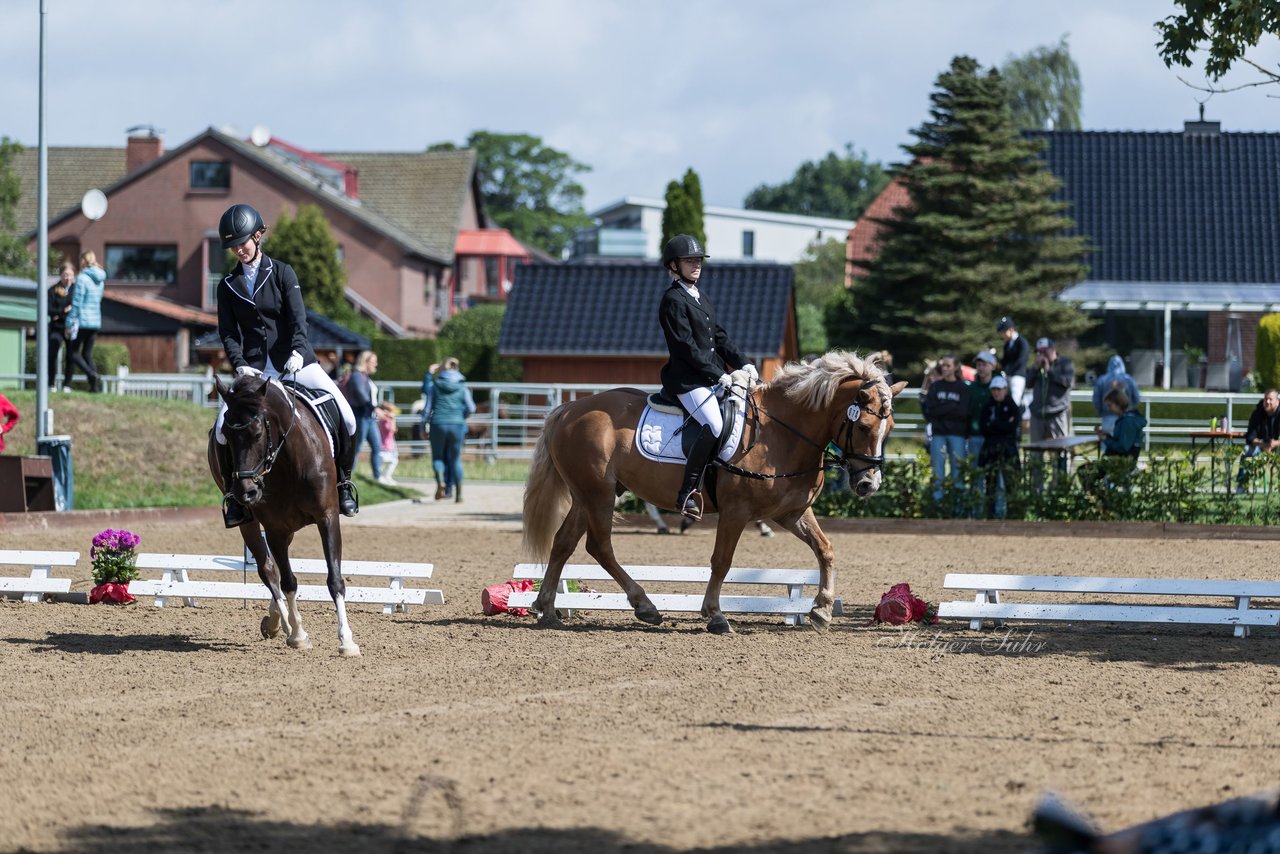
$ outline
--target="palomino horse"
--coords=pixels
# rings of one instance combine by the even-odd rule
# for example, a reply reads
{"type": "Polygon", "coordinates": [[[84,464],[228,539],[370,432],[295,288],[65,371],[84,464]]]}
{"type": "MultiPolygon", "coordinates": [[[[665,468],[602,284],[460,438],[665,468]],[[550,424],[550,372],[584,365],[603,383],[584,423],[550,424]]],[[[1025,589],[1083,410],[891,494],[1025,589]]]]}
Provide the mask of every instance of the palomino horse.
{"type": "Polygon", "coordinates": [[[296,604],[298,582],[289,564],[288,550],[295,533],[309,524],[318,526],[327,567],[327,586],[337,608],[340,655],[360,656],[360,648],[353,640],[345,609],[345,585],[341,572],[342,543],[337,498],[337,472],[325,430],[309,406],[299,404],[277,382],[243,375],[229,389],[215,378],[216,391],[228,407],[222,424],[233,467],[233,483],[224,485],[216,456],[212,429],[209,436],[208,459],[215,482],[251,512],[253,518],[238,527],[245,544],[257,562],[259,576],[271,593],[272,603],[260,626],[264,638],[285,634],[289,647],[305,649],[311,646],[296,604]]]}
{"type": "MultiPolygon", "coordinates": [[[[721,588],[744,526],[756,519],[772,519],[808,544],[820,562],[820,584],[810,616],[815,630],[828,629],[834,600],[833,553],[810,508],[822,487],[824,463],[833,462],[849,468],[851,489],[862,498],[873,494],[882,485],[884,444],[893,425],[892,399],[907,383],[889,386],[880,367],[849,352],[833,351],[810,364],[787,364],[771,382],[748,395],[748,422],[741,447],[719,474],[716,500],[719,516],[709,582],[701,611],[710,632],[720,634],[732,630],[720,607],[721,588]],[[826,450],[831,443],[840,452],[833,461],[826,450]]],[[[554,599],[563,566],[586,533],[588,553],[622,586],[638,620],[656,625],[663,619],[645,592],[616,561],[610,540],[615,496],[626,490],[659,507],[672,507],[682,476],[682,466],[649,461],[635,448],[635,432],[647,395],[637,389],[619,388],[564,404],[549,414],[535,451],[524,498],[524,551],[547,567],[534,607],[541,625],[557,625],[554,599]]]]}

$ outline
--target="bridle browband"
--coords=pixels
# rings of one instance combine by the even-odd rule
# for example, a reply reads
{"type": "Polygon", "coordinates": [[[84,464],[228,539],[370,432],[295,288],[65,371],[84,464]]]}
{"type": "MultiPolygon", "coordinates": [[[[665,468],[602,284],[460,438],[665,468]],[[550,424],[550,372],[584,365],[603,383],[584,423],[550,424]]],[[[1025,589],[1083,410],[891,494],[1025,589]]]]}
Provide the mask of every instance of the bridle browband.
{"type": "MultiPolygon", "coordinates": [[[[871,469],[879,469],[882,475],[885,462],[883,452],[879,455],[869,455],[847,450],[852,444],[852,431],[857,421],[846,418],[843,439],[843,448],[833,441],[824,446],[819,444],[804,433],[776,416],[771,415],[749,394],[747,399],[754,421],[758,424],[760,413],[763,413],[811,446],[821,450],[823,457],[819,465],[815,468],[780,474],[766,474],[745,469],[717,458],[712,462],[733,474],[754,479],[776,479],[797,477],[837,468],[843,467],[851,479],[871,469]],[[853,461],[862,462],[868,464],[854,470],[853,461]]],[[[862,411],[884,421],[892,416],[892,395],[888,394],[883,397],[890,404],[879,411],[868,409],[862,411]]],[[[754,448],[754,437],[744,454],[754,448]]]]}
{"type": "MultiPolygon", "coordinates": [[[[296,422],[296,408],[291,393],[282,389],[289,406],[291,415],[289,424],[276,445],[272,446],[272,437],[271,421],[266,410],[266,397],[263,398],[263,407],[257,411],[251,419],[245,423],[233,425],[224,423],[223,430],[238,431],[247,430],[255,422],[262,422],[268,451],[254,468],[249,470],[233,471],[232,480],[250,479],[259,486],[263,479],[270,473],[296,422]]],[[[227,487],[229,493],[230,483],[227,487]]]]}

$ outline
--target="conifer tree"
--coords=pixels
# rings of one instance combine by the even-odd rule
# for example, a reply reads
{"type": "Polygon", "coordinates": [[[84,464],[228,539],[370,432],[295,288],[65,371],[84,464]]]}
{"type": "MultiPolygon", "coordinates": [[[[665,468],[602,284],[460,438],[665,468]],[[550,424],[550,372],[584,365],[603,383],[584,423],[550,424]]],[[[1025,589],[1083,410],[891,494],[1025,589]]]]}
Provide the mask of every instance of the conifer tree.
{"type": "Polygon", "coordinates": [[[345,297],[347,279],[344,267],[338,256],[338,245],[319,206],[306,204],[298,207],[296,219],[283,212],[268,233],[262,249],[265,253],[293,267],[301,286],[304,302],[308,308],[338,323],[359,332],[368,333],[373,331],[373,324],[357,314],[345,297]]]}
{"type": "Polygon", "coordinates": [[[699,177],[692,168],[688,168],[681,182],[671,181],[668,185],[665,196],[666,207],[663,213],[662,226],[662,243],[663,247],[673,237],[679,234],[688,234],[696,237],[706,252],[706,244],[701,185],[699,177]]]}
{"type": "Polygon", "coordinates": [[[916,371],[923,360],[954,350],[966,361],[979,349],[996,345],[995,320],[1006,314],[1016,318],[1019,330],[1030,338],[1045,334],[1060,341],[1076,337],[1093,324],[1076,306],[1056,300],[1058,294],[1085,274],[1086,239],[1067,234],[1074,224],[1064,213],[1068,205],[1051,197],[1060,184],[1037,154],[1044,141],[1021,135],[1011,120],[1004,83],[995,69],[983,74],[976,60],[961,55],[937,78],[929,120],[913,132],[918,141],[904,147],[912,162],[898,168],[912,202],[885,221],[880,250],[848,293],[829,308],[826,321],[833,345],[869,350],[889,350],[904,373],[916,371]]]}

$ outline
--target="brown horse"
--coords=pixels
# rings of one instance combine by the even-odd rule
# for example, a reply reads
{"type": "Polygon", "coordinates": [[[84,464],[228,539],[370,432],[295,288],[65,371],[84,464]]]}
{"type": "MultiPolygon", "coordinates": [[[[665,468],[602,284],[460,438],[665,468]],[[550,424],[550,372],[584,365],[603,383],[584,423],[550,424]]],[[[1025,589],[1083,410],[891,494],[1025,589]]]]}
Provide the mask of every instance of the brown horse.
{"type": "Polygon", "coordinates": [[[360,656],[360,648],[353,640],[345,609],[345,584],[341,572],[342,544],[337,497],[337,474],[326,432],[309,406],[301,405],[277,383],[253,376],[242,376],[229,389],[215,377],[216,391],[228,408],[222,425],[234,472],[231,485],[223,483],[212,429],[209,436],[208,461],[215,482],[251,512],[252,518],[238,527],[245,544],[256,560],[259,576],[271,593],[272,603],[260,626],[264,638],[285,634],[290,648],[311,648],[309,637],[303,629],[296,601],[298,583],[289,563],[288,549],[296,532],[311,524],[318,526],[326,562],[328,589],[336,605],[340,655],[360,656]]]}
{"type": "MultiPolygon", "coordinates": [[[[772,519],[808,544],[820,562],[820,586],[810,615],[814,629],[825,632],[830,623],[834,592],[832,548],[810,509],[822,486],[824,463],[834,462],[849,468],[851,489],[864,498],[881,486],[884,444],[893,425],[892,399],[907,383],[889,386],[880,367],[851,353],[834,350],[810,364],[787,364],[772,381],[750,393],[742,446],[718,475],[719,522],[702,612],[710,632],[720,634],[733,630],[720,608],[721,587],[744,526],[756,519],[772,519]],[[840,451],[833,461],[826,450],[830,442],[840,451]]],[[[635,431],[647,397],[637,389],[619,388],[564,404],[549,415],[535,451],[524,498],[524,550],[531,559],[546,563],[545,575],[534,608],[542,625],[559,624],[553,603],[563,566],[586,533],[588,552],[624,589],[638,619],[657,626],[663,619],[644,591],[616,561],[610,540],[615,496],[626,490],[659,507],[672,508],[682,476],[682,466],[648,461],[635,447],[635,431]]]]}

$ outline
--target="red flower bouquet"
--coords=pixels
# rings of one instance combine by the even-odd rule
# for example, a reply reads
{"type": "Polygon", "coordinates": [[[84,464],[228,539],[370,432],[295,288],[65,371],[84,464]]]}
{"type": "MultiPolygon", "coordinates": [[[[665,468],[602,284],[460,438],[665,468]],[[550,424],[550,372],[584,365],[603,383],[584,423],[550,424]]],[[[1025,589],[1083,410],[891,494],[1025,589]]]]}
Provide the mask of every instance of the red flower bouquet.
{"type": "Polygon", "coordinates": [[[912,594],[908,584],[902,583],[893,586],[883,595],[879,604],[875,609],[873,621],[877,624],[884,623],[892,625],[901,625],[911,622],[917,622],[930,625],[937,623],[937,607],[912,594]]]}

